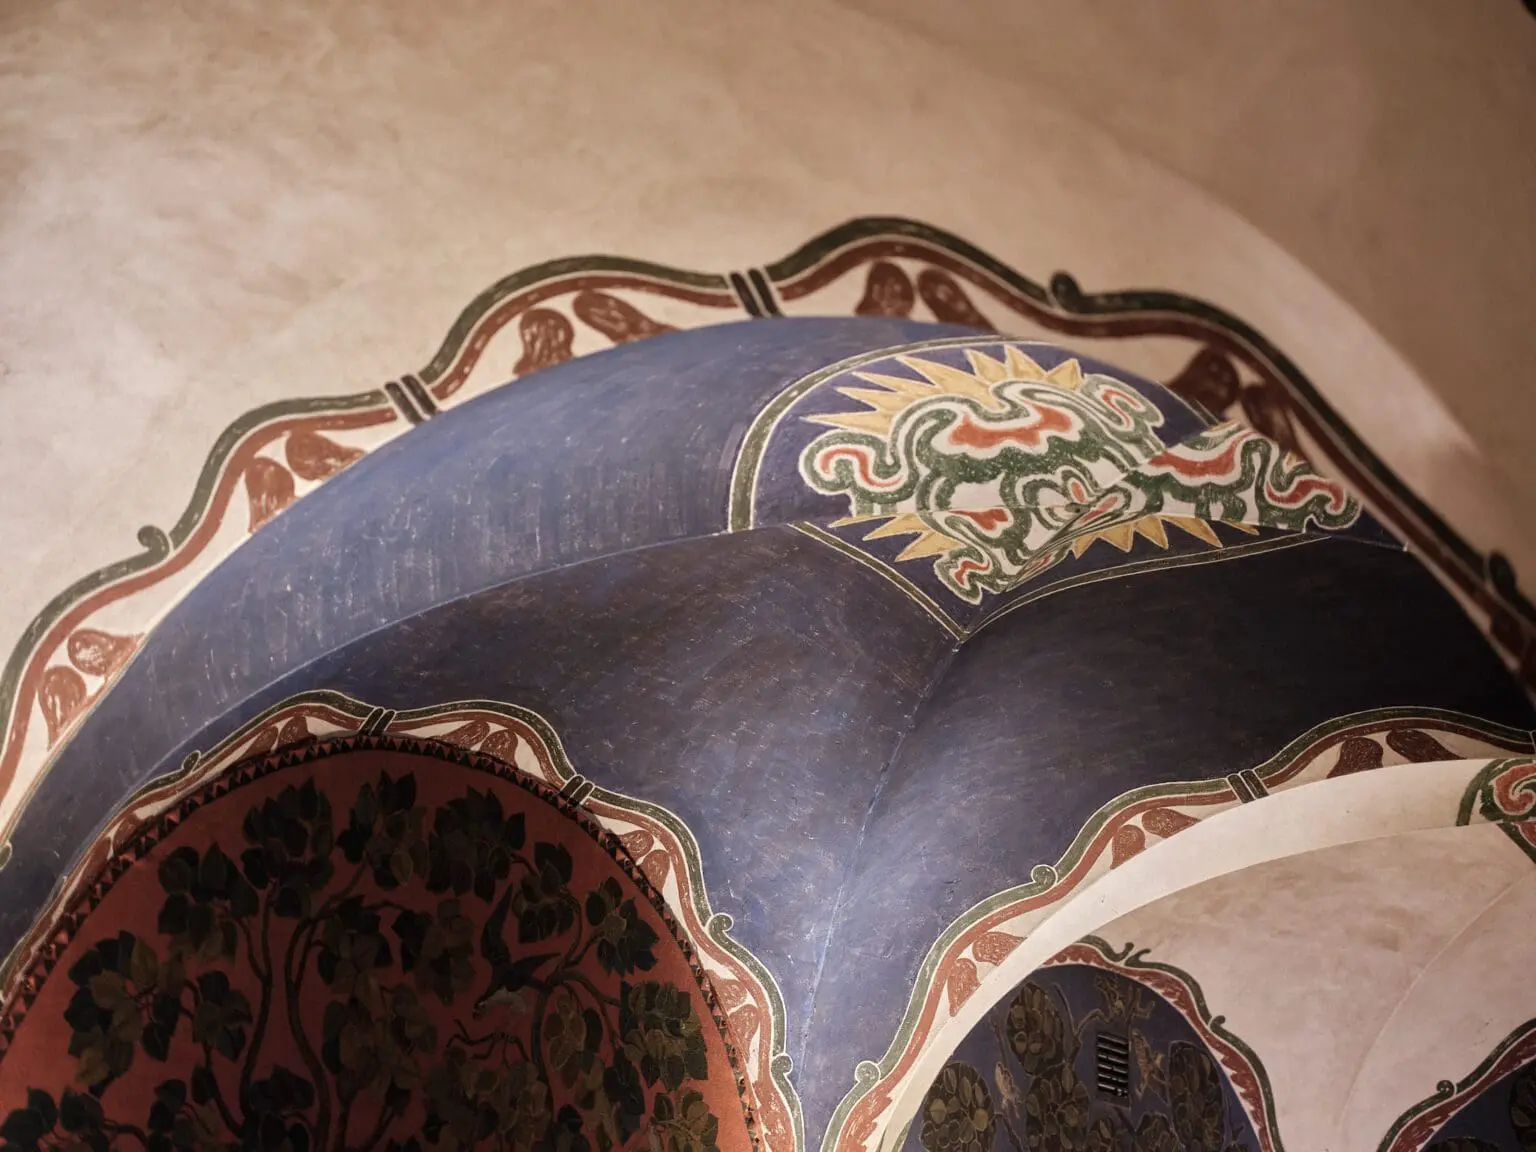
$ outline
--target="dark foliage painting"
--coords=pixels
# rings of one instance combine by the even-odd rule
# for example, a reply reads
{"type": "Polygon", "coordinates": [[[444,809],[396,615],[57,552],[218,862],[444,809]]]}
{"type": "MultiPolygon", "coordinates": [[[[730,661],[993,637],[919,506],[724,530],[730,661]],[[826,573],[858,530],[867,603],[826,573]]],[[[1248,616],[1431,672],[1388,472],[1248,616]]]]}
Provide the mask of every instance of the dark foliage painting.
{"type": "Polygon", "coordinates": [[[1038,970],[974,1030],[930,1088],[908,1134],[908,1152],[1110,1152],[1253,1152],[1258,1147],[1250,1122],[1216,1062],[1187,1021],[1157,993],[1124,976],[1083,965],[1067,964],[1038,970]]]}
{"type": "Polygon", "coordinates": [[[488,773],[401,753],[346,754],[261,776],[191,814],[120,878],[76,932],[0,1061],[3,1152],[464,1152],[480,1148],[568,1152],[714,1152],[752,1147],[734,1070],[698,974],[651,891],[553,797],[488,773]]]}

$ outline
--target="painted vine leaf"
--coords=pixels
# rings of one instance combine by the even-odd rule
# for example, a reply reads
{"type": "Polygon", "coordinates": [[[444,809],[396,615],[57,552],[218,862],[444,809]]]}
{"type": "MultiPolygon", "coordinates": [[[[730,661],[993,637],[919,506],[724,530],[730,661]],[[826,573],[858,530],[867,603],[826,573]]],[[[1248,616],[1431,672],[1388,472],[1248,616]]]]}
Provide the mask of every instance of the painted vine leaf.
{"type": "Polygon", "coordinates": [[[962,1062],[952,1062],[943,1068],[924,1101],[920,1138],[923,1148],[932,1152],[987,1152],[992,1146],[997,1117],[985,1080],[977,1070],[962,1062]]]}
{"type": "Polygon", "coordinates": [[[1222,1152],[1225,1142],[1225,1123],[1220,1075],[1213,1059],[1202,1049],[1186,1042],[1176,1042],[1171,1046],[1168,1067],[1169,1094],[1175,1131],[1188,1152],[1222,1152]]]}
{"type": "Polygon", "coordinates": [[[1089,1125],[1089,1101],[1086,1087],[1070,1066],[1062,1063],[1034,1077],[1025,1095],[1025,1114],[1027,1121],[1025,1141],[1030,1152],[1049,1152],[1081,1142],[1080,1137],[1089,1125]]]}
{"type": "Polygon", "coordinates": [[[1032,983],[1025,983],[1010,1005],[1005,1024],[1009,1045],[1025,1072],[1032,1076],[1043,1075],[1069,1062],[1076,1054],[1076,1046],[1071,1042],[1068,1026],[1046,990],[1032,983]]]}
{"type": "Polygon", "coordinates": [[[555,841],[528,841],[523,813],[507,813],[495,792],[472,789],[430,811],[418,802],[414,775],[381,776],[360,787],[338,834],[330,800],[309,780],[252,805],[245,815],[238,859],[217,844],[171,850],[157,870],[163,896],[153,941],[126,931],[98,941],[67,972],[76,989],[65,1013],[77,1085],[55,1096],[36,1087],[0,1126],[3,1152],[104,1152],[123,1145],[150,1152],[428,1152],[456,1152],[491,1144],[550,1152],[718,1152],[719,1121],[695,1084],[710,1076],[703,1025],[685,989],[643,976],[657,966],[658,935],[617,881],[607,878],[578,897],[571,851],[555,841]],[[194,1054],[191,1072],[161,1081],[148,1102],[112,1088],[142,1060],[174,1067],[173,1052],[194,1054]],[[415,1101],[425,1111],[419,1138],[385,1139],[415,1101]],[[430,1006],[461,1007],[453,1034],[445,1034],[430,1006]],[[265,1057],[269,1049],[297,1053],[293,1068],[265,1057]],[[353,1121],[353,1104],[377,1114],[374,1122],[353,1121]],[[478,997],[470,996],[485,971],[490,976],[478,997]],[[600,972],[581,966],[590,951],[600,972]]]}
{"type": "Polygon", "coordinates": [[[1229,1130],[1221,1072],[1212,1057],[1199,1045],[1178,1040],[1157,1052],[1143,1031],[1132,1028],[1131,1039],[1140,1041],[1136,1075],[1144,1080],[1153,1072],[1162,1090],[1153,1094],[1136,1093],[1145,1110],[1137,1118],[1121,1107],[1096,1102],[1077,1066],[1083,1047],[1083,1031],[1095,1016],[1102,1024],[1121,1027],[1151,1017],[1154,1005],[1142,1002],[1139,988],[1132,998],[1119,981],[1100,974],[1092,984],[1102,1004],[1082,1020],[1075,1019],[1068,1004],[1042,985],[1027,980],[992,1024],[999,1053],[993,1076],[997,1089],[997,1106],[980,1071],[959,1060],[945,1066],[924,1098],[918,1137],[924,1152],[1056,1152],[1249,1152],[1242,1139],[1229,1130]],[[1167,1110],[1151,1107],[1160,1096],[1167,1110]]]}

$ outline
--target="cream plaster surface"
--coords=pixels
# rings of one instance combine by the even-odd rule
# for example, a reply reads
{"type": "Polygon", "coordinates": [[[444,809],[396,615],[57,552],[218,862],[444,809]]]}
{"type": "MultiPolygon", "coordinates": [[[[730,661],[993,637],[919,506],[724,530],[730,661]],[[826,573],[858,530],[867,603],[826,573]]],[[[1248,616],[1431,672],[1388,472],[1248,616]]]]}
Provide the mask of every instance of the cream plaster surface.
{"type": "Polygon", "coordinates": [[[1530,267],[1530,106],[1536,27],[1513,0],[1328,14],[1339,5],[1183,5],[1154,19],[1130,0],[1079,6],[975,4],[939,28],[916,3],[721,5],[702,0],[380,3],[9,0],[0,15],[0,514],[11,545],[0,605],[0,646],[69,581],[134,552],[140,524],[170,525],[183,508],[208,448],[228,422],[264,401],[359,391],[424,364],[462,306],[497,277],[539,260],[595,250],[714,271],[776,259],[821,230],[856,214],[903,213],[955,230],[1038,279],[1069,268],[1089,291],[1158,286],[1210,299],[1248,320],[1290,353],[1396,470],[1481,547],[1501,547],[1536,571],[1536,517],[1516,505],[1536,473],[1518,433],[1533,414],[1520,372],[1531,343],[1520,293],[1530,267]]]}
{"type": "Polygon", "coordinates": [[[1078,4],[992,3],[971,7],[964,16],[925,0],[844,0],[847,4],[963,52],[970,65],[1010,79],[1032,98],[1070,110],[1193,182],[1240,214],[1317,274],[1404,355],[1526,495],[1536,490],[1525,430],[1536,418],[1530,312],[1536,245],[1536,22],[1519,2],[1444,3],[1440,0],[1252,0],[1242,3],[1137,4],[1131,0],[1094,0],[1078,4]]]}
{"type": "MultiPolygon", "coordinates": [[[[1467,917],[1464,927],[1422,968],[1381,1029],[1356,1074],[1339,1126],[1340,1147],[1371,1148],[1406,1108],[1431,1095],[1440,1080],[1462,1081],[1519,1024],[1536,1016],[1536,1000],[1529,987],[1536,954],[1529,928],[1536,920],[1536,874],[1529,867],[1481,908],[1470,902],[1463,909],[1467,917]]],[[[1456,871],[1439,881],[1450,888],[1460,882],[1462,864],[1459,860],[1456,871]]]]}
{"type": "MultiPolygon", "coordinates": [[[[1226,902],[1249,890],[1243,877],[1263,876],[1266,868],[1284,869],[1297,861],[1332,859],[1326,854],[1351,848],[1378,845],[1389,859],[1395,845],[1413,845],[1420,834],[1490,833],[1451,841],[1470,852],[1463,863],[1470,876],[1486,859],[1496,862],[1488,892],[1497,893],[1524,868],[1536,882],[1530,863],[1494,825],[1455,826],[1466,787],[1489,761],[1461,761],[1402,765],[1304,784],[1216,814],[1150,847],[1067,900],[994,967],[982,974],[978,990],[937,1030],[896,1094],[876,1146],[896,1149],[928,1086],[960,1043],[994,1006],[1046,960],[1085,935],[1100,935],[1116,947],[1178,943],[1175,951],[1154,950],[1151,959],[1179,964],[1202,984],[1213,1013],[1231,1015],[1251,997],[1243,990],[1259,963],[1240,920],[1223,921],[1227,941],[1219,944],[1206,934],[1183,944],[1177,917],[1186,907],[1201,909],[1200,896],[1187,906],[1173,903],[1186,893],[1215,892],[1226,902]],[[1212,979],[1228,999],[1218,999],[1212,979]]],[[[1281,1058],[1287,1059],[1301,1041],[1263,1014],[1253,1024],[1257,1036],[1234,1023],[1235,1034],[1253,1045],[1269,1068],[1271,1044],[1279,1037],[1281,1058]]],[[[1389,919],[1404,897],[1393,888],[1373,895],[1370,875],[1361,875],[1351,896],[1363,900],[1367,916],[1381,902],[1389,919]]],[[[1329,932],[1345,932],[1357,919],[1342,893],[1338,902],[1312,908],[1329,932]]],[[[1291,971],[1275,967],[1271,984],[1280,1000],[1297,993],[1296,972],[1304,973],[1308,988],[1318,970],[1311,961],[1291,971]]],[[[1477,874],[1452,902],[1465,899],[1469,918],[1475,914],[1485,878],[1477,874]]],[[[1292,1142],[1287,1112],[1279,1117],[1287,1147],[1332,1152],[1326,1145],[1292,1142]]],[[[1393,963],[1427,964],[1436,949],[1431,943],[1393,963]]],[[[1368,969],[1354,972],[1368,1001],[1379,994],[1368,969]]],[[[1324,1118],[1328,1126],[1338,1124],[1347,1091],[1324,1118]]],[[[1364,1059],[1371,1037],[1364,1037],[1346,1076],[1364,1059]]],[[[1283,907],[1303,898],[1287,888],[1283,907]]],[[[1397,998],[1377,1009],[1385,1021],[1397,998]]],[[[1462,876],[1460,862],[1449,875],[1462,876]]],[[[1391,880],[1390,868],[1376,879],[1391,880]]],[[[1262,885],[1253,899],[1263,903],[1262,885]]],[[[1331,979],[1331,968],[1315,977],[1331,979]]]]}
{"type": "Polygon", "coordinates": [[[1438,1081],[1463,1078],[1507,1033],[1533,1015],[1528,976],[1536,962],[1536,945],[1522,929],[1536,905],[1536,868],[1495,825],[1475,825],[1415,832],[1333,847],[1257,865],[1180,891],[1104,926],[1097,934],[1117,947],[1133,942],[1154,960],[1183,968],[1200,983],[1207,1003],[1261,1058],[1272,1086],[1279,1129],[1287,1148],[1340,1152],[1375,1148],[1398,1115],[1433,1092],[1438,1081]]]}

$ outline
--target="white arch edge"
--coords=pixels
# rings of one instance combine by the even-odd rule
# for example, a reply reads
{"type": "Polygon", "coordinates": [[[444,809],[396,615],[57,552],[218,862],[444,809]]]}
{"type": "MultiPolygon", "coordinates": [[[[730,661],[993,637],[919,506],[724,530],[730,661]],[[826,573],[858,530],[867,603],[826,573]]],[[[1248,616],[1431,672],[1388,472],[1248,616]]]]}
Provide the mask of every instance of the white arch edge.
{"type": "Polygon", "coordinates": [[[1171,894],[1215,878],[1274,860],[1347,844],[1457,825],[1462,799],[1470,783],[1490,758],[1400,765],[1301,785],[1211,816],[1170,839],[1155,844],[1065,901],[988,974],[955,1015],[940,1026],[893,1098],[875,1148],[882,1152],[896,1152],[929,1086],[960,1043],[996,1004],[1055,953],[1124,915],[1171,894]]]}

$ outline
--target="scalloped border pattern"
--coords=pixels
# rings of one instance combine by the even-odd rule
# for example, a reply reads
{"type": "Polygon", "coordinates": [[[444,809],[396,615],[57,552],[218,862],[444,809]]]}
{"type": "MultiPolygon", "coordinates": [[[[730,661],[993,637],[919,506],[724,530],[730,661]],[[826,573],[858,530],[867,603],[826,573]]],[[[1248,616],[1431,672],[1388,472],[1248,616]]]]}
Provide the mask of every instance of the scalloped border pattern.
{"type": "Polygon", "coordinates": [[[1260,1059],[1248,1045],[1224,1028],[1224,1017],[1212,1015],[1196,979],[1179,968],[1146,959],[1148,949],[1137,950],[1129,942],[1120,951],[1098,936],[1087,936],[1042,964],[1042,968],[1068,964],[1084,964],[1123,976],[1151,988],[1179,1012],[1217,1060],[1229,1080],[1259,1141],[1259,1152],[1284,1152],[1277,1125],[1270,1081],[1260,1059]]]}
{"type": "Polygon", "coordinates": [[[1421,760],[1506,758],[1498,762],[1523,763],[1507,754],[1536,752],[1534,733],[1497,725],[1450,711],[1395,708],[1352,714],[1324,723],[1304,733],[1264,763],[1222,778],[1147,786],[1116,797],[1091,817],[1056,864],[1035,864],[1029,882],[992,895],[958,916],[931,946],[919,970],[905,1012],[887,1051],[878,1062],[864,1061],[855,1069],[855,1083],[836,1109],[822,1143],[822,1152],[870,1152],[881,1147],[893,1104],[910,1083],[916,1065],[939,1030],[981,986],[982,980],[1061,904],[1156,841],[1170,837],[1212,815],[1281,790],[1353,772],[1421,760]]]}
{"type": "Polygon", "coordinates": [[[1399,481],[1335,412],[1291,361],[1243,321],[1203,301],[1157,290],[1088,295],[1064,272],[1042,287],[953,234],[911,220],[871,216],[834,228],[766,268],[712,275],[612,257],[582,257],[545,262],[507,276],[469,303],[427,366],[370,391],[343,397],[295,400],[259,407],[231,425],[213,446],[185,512],[169,532],[148,526],[138,533],[144,552],[91,573],[56,596],[25,629],[0,674],[0,798],[9,810],[0,835],[0,867],[9,856],[8,832],[59,748],[132,658],[150,628],[191,586],[261,524],[358,457],[462,400],[574,355],[668,331],[746,317],[788,314],[876,314],[940,320],[1027,337],[1018,326],[1093,339],[1181,338],[1196,351],[1189,369],[1237,380],[1237,364],[1251,377],[1220,417],[1267,411],[1265,434],[1280,432],[1303,448],[1322,471],[1345,480],[1456,594],[1510,665],[1536,688],[1536,609],[1520,595],[1508,562],[1476,551],[1399,481]],[[848,277],[864,272],[863,295],[848,277]],[[238,523],[242,493],[250,515],[238,523]]]}
{"type": "Polygon", "coordinates": [[[710,909],[697,842],[685,824],[667,809],[595,786],[571,767],[556,731],[536,712],[494,701],[464,701],[405,711],[373,707],[337,692],[318,691],[289,697],[248,722],[207,753],[191,753],[177,771],[141,787],[112,817],[76,867],[60,882],[43,913],[0,968],[0,1058],[68,943],[113,884],[193,809],[268,771],[358,748],[410,751],[493,772],[554,802],[589,830],[652,899],[683,945],[725,1040],[755,1143],[770,1152],[793,1152],[804,1145],[799,1100],[788,1078],[783,999],[769,971],[729,935],[730,917],[710,909]]]}

